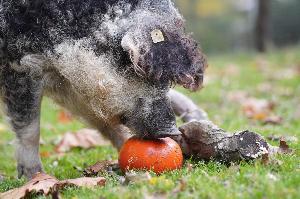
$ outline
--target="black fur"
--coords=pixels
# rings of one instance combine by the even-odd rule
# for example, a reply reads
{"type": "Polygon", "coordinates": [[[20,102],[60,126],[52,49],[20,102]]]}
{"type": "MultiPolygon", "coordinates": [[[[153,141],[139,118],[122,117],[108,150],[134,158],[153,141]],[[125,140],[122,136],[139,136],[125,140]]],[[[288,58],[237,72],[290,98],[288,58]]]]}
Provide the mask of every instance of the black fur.
{"type": "MultiPolygon", "coordinates": [[[[11,61],[20,60],[25,54],[42,53],[48,50],[52,50],[55,45],[60,43],[67,39],[78,39],[91,36],[90,34],[99,26],[102,19],[102,15],[106,13],[109,6],[117,4],[121,0],[37,0],[3,0],[2,3],[6,26],[4,29],[0,29],[0,35],[6,43],[6,55],[10,62],[11,61]],[[51,35],[52,31],[56,35],[51,35]]],[[[133,7],[138,4],[139,0],[125,0],[121,2],[129,2],[133,7]]]]}
{"type": "Polygon", "coordinates": [[[11,120],[12,127],[16,130],[21,129],[26,126],[30,124],[34,119],[39,120],[40,106],[42,91],[42,84],[39,78],[35,79],[30,75],[25,72],[17,72],[9,67],[10,66],[5,66],[2,73],[1,84],[3,88],[3,100],[7,107],[7,113],[11,120]]]}

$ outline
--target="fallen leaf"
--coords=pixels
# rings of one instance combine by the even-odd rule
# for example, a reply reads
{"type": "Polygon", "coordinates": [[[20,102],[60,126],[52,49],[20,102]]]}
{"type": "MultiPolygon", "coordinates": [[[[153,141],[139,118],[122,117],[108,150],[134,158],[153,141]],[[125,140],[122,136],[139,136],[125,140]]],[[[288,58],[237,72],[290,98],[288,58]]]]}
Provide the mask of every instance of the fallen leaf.
{"type": "Polygon", "coordinates": [[[285,138],[281,138],[280,141],[279,149],[279,153],[287,154],[291,154],[293,151],[293,150],[289,148],[289,146],[284,139],[285,138]]]}
{"type": "Polygon", "coordinates": [[[246,100],[246,99],[250,97],[248,93],[244,91],[231,91],[233,92],[229,92],[227,95],[227,99],[232,102],[236,102],[241,103],[246,100]]]}
{"type": "Polygon", "coordinates": [[[88,177],[81,177],[83,178],[72,179],[64,180],[59,182],[56,186],[60,189],[64,188],[66,186],[71,186],[84,187],[91,188],[97,186],[104,186],[106,181],[105,178],[101,177],[94,178],[88,177]]]}
{"type": "Polygon", "coordinates": [[[262,83],[257,86],[257,90],[263,93],[272,91],[273,89],[273,85],[272,84],[268,82],[263,82],[265,83],[262,83]]]}
{"type": "Polygon", "coordinates": [[[278,71],[279,72],[273,73],[272,72],[272,77],[277,80],[287,79],[291,79],[296,77],[300,74],[297,74],[297,70],[299,70],[295,67],[287,67],[283,69],[278,71]]]}
{"type": "Polygon", "coordinates": [[[275,115],[272,115],[267,117],[263,120],[264,125],[265,124],[274,124],[272,125],[282,124],[283,120],[283,118],[279,116],[275,115]]]}
{"type": "Polygon", "coordinates": [[[265,153],[267,154],[263,154],[261,158],[261,163],[264,165],[277,165],[279,166],[283,164],[283,162],[275,158],[274,155],[270,155],[270,153],[265,153]]]}
{"type": "Polygon", "coordinates": [[[25,198],[31,196],[32,194],[47,195],[54,194],[58,194],[58,191],[62,189],[67,186],[89,187],[88,188],[96,186],[101,186],[105,185],[105,178],[101,177],[95,178],[89,178],[85,177],[81,178],[64,180],[60,181],[56,179],[56,178],[44,173],[37,173],[32,180],[31,180],[23,186],[19,188],[16,188],[0,194],[0,198],[3,199],[16,199],[25,198]]]}
{"type": "Polygon", "coordinates": [[[130,171],[125,173],[125,183],[127,184],[141,182],[148,181],[152,179],[151,174],[150,176],[149,172],[142,172],[130,171]]]}
{"type": "Polygon", "coordinates": [[[51,153],[47,151],[42,151],[41,153],[40,151],[40,156],[44,158],[50,157],[51,155],[51,153]]]}
{"type": "Polygon", "coordinates": [[[257,57],[255,61],[255,63],[254,67],[255,67],[261,72],[264,74],[269,74],[267,75],[271,74],[271,63],[269,62],[270,61],[262,57],[257,57]]]}
{"type": "Polygon", "coordinates": [[[220,75],[222,75],[224,77],[230,77],[228,76],[232,77],[240,75],[240,66],[239,66],[235,64],[231,63],[232,64],[228,64],[221,72],[220,70],[220,75]]]}
{"type": "Polygon", "coordinates": [[[292,142],[297,142],[298,140],[298,138],[294,136],[285,136],[287,135],[283,136],[281,135],[276,135],[272,134],[272,135],[267,136],[267,139],[273,141],[278,141],[283,138],[285,141],[292,142]]]}
{"type": "Polygon", "coordinates": [[[265,120],[271,115],[271,112],[274,108],[275,104],[272,102],[268,101],[264,99],[248,98],[242,102],[242,107],[243,111],[247,117],[252,119],[264,121],[265,120]]]}
{"type": "Polygon", "coordinates": [[[97,176],[99,172],[100,173],[106,172],[108,171],[112,171],[114,169],[119,168],[118,162],[117,160],[113,161],[106,160],[104,161],[99,161],[93,165],[86,168],[83,172],[84,176],[97,176]]]}
{"type": "Polygon", "coordinates": [[[159,193],[155,193],[153,194],[144,194],[143,197],[145,199],[164,199],[168,198],[167,195],[168,194],[159,193]]]}
{"type": "Polygon", "coordinates": [[[66,124],[72,122],[73,119],[70,113],[65,111],[66,110],[61,110],[58,114],[57,118],[60,123],[66,124]]]}
{"type": "MultiPolygon", "coordinates": [[[[228,100],[234,102],[241,104],[243,112],[248,118],[256,120],[261,121],[265,124],[273,124],[273,125],[277,124],[281,124],[283,120],[283,118],[279,116],[273,114],[273,112],[272,112],[275,107],[275,103],[274,102],[263,99],[259,99],[251,97],[250,97],[248,93],[244,91],[233,91],[228,94],[227,97],[228,100]]],[[[269,88],[269,84],[265,84],[265,86],[269,88]]]]}
{"type": "Polygon", "coordinates": [[[264,153],[266,154],[262,154],[261,161],[262,164],[265,165],[269,164],[270,158],[269,157],[269,153],[264,153]]]}
{"type": "Polygon", "coordinates": [[[262,159],[261,160],[262,164],[266,165],[271,164],[276,165],[274,164],[280,165],[283,163],[279,160],[275,159],[275,155],[278,154],[292,154],[294,150],[290,149],[288,145],[284,139],[285,138],[280,138],[279,148],[275,146],[269,145],[268,153],[262,155],[262,159]]]}
{"type": "Polygon", "coordinates": [[[63,153],[68,151],[73,148],[78,147],[86,149],[91,148],[97,146],[102,146],[111,144],[96,130],[90,129],[82,129],[75,133],[73,133],[67,132],[56,147],[55,151],[59,153],[63,153]]]}
{"type": "Polygon", "coordinates": [[[24,198],[34,193],[38,194],[49,195],[52,189],[54,188],[55,184],[59,182],[57,179],[49,175],[43,173],[39,173],[34,176],[35,177],[23,186],[19,188],[16,188],[0,194],[0,198],[3,199],[15,199],[24,198]]]}

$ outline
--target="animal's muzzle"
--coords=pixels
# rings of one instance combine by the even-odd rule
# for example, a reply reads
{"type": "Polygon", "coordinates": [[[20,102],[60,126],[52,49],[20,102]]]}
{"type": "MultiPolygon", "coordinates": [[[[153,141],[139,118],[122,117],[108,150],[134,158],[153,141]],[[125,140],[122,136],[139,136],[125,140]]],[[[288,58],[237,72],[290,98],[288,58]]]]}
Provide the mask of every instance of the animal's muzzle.
{"type": "Polygon", "coordinates": [[[144,138],[154,139],[168,137],[172,136],[176,136],[181,135],[181,132],[176,128],[172,128],[174,129],[170,129],[159,131],[160,132],[150,133],[148,135],[148,133],[144,135],[144,138]]]}

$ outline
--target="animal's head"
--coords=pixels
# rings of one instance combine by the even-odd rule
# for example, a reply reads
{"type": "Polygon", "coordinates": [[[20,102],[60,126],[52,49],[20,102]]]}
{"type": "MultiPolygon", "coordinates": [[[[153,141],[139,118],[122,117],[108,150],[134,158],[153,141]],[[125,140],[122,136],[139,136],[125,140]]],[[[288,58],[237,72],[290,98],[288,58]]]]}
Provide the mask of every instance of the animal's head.
{"type": "MultiPolygon", "coordinates": [[[[133,81],[134,83],[126,86],[116,93],[116,98],[115,106],[120,112],[121,122],[131,129],[134,133],[151,137],[161,137],[180,133],[176,127],[176,118],[167,95],[168,90],[171,84],[179,84],[186,88],[194,91],[201,87],[203,80],[203,73],[206,66],[206,62],[205,57],[200,50],[197,43],[191,37],[185,33],[184,26],[184,21],[170,0],[140,0],[133,10],[130,4],[122,4],[111,8],[112,14],[107,14],[101,26],[101,31],[107,35],[102,42],[102,36],[97,37],[104,45],[111,44],[110,46],[117,49],[114,55],[117,67],[121,68],[121,72],[129,71],[127,81],[133,81]],[[132,75],[133,70],[139,77],[132,75]],[[116,40],[121,46],[115,44],[116,40]]],[[[125,85],[123,80],[120,85],[125,85]]]]}
{"type": "Polygon", "coordinates": [[[177,135],[181,134],[176,126],[176,120],[175,115],[171,106],[170,100],[165,94],[158,94],[147,96],[141,96],[132,100],[134,105],[132,109],[123,113],[121,118],[121,122],[132,130],[136,134],[143,137],[159,138],[173,135],[177,135]]]}
{"type": "Polygon", "coordinates": [[[144,0],[139,9],[131,14],[131,22],[124,36],[123,36],[121,44],[124,50],[127,51],[136,73],[149,81],[162,85],[169,85],[173,83],[181,85],[186,88],[194,91],[201,87],[203,80],[203,74],[206,67],[207,66],[205,57],[202,53],[196,41],[191,38],[191,36],[186,34],[184,30],[184,21],[178,12],[174,7],[173,3],[168,0],[157,1],[151,0],[144,0]]]}

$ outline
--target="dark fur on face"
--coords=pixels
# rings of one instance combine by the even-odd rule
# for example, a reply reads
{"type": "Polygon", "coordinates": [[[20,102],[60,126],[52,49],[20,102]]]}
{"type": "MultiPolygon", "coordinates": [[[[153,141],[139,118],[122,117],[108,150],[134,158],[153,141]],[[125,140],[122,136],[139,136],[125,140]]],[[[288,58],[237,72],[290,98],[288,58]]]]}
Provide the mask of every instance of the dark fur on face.
{"type": "Polygon", "coordinates": [[[203,75],[204,71],[207,66],[205,55],[203,55],[196,41],[189,35],[184,32],[184,21],[170,1],[166,0],[162,0],[161,3],[154,4],[148,3],[152,0],[145,0],[146,12],[141,4],[141,9],[130,14],[131,19],[126,28],[125,34],[122,40],[122,46],[127,51],[134,66],[134,71],[146,80],[158,85],[162,85],[179,84],[188,89],[194,91],[201,87],[203,80],[203,75]],[[154,31],[158,32],[158,41],[154,41],[151,34],[154,31]]]}
{"type": "Polygon", "coordinates": [[[176,127],[176,120],[175,115],[171,107],[171,104],[169,100],[166,96],[162,96],[161,98],[149,101],[146,97],[142,98],[142,97],[137,100],[136,109],[132,112],[128,114],[124,114],[122,117],[122,123],[132,129],[136,132],[140,132],[139,135],[143,137],[148,137],[155,138],[164,137],[172,135],[176,135],[181,134],[176,127]]]}
{"type": "Polygon", "coordinates": [[[165,34],[166,41],[161,42],[153,44],[149,51],[139,57],[138,65],[144,70],[147,78],[148,79],[154,82],[157,81],[163,84],[170,83],[179,84],[188,89],[195,91],[202,85],[203,81],[203,72],[206,66],[206,62],[204,57],[199,50],[196,42],[192,39],[188,37],[182,39],[179,35],[165,34]]]}

